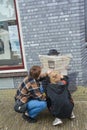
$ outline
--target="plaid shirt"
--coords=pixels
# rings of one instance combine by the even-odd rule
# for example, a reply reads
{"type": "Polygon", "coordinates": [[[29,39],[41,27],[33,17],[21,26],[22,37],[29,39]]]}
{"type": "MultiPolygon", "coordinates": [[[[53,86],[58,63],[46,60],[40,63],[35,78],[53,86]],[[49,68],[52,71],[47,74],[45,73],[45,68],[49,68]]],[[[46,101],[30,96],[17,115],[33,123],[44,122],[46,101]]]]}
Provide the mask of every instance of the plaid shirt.
{"type": "Polygon", "coordinates": [[[43,95],[40,91],[40,86],[39,81],[37,81],[34,79],[32,79],[27,76],[28,77],[25,77],[23,81],[19,86],[15,96],[15,100],[17,100],[17,99],[24,103],[28,102],[30,99],[46,100],[45,95],[43,95]]]}

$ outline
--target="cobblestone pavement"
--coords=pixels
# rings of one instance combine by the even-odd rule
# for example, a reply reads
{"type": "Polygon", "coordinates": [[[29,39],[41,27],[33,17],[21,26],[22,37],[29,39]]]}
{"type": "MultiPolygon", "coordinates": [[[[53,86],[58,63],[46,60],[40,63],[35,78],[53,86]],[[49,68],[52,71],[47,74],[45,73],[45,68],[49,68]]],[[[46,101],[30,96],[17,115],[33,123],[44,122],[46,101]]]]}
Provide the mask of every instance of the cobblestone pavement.
{"type": "Polygon", "coordinates": [[[14,102],[14,95],[16,90],[14,89],[0,90],[0,130],[87,130],[87,87],[77,87],[78,89],[73,93],[72,94],[73,98],[75,103],[74,112],[76,116],[77,117],[73,120],[65,119],[63,119],[63,124],[59,126],[52,126],[52,122],[54,119],[46,109],[44,112],[43,112],[37,117],[38,121],[39,122],[31,124],[26,121],[22,119],[21,114],[16,113],[13,108],[14,102]]]}

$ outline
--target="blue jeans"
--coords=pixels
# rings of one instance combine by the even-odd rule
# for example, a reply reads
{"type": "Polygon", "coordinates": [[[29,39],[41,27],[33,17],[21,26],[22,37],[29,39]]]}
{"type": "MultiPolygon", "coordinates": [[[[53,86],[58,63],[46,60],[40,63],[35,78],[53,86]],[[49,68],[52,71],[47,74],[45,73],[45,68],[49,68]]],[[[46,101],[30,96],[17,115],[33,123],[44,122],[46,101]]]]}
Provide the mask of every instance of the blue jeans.
{"type": "Polygon", "coordinates": [[[27,111],[30,117],[34,118],[35,117],[41,112],[47,108],[47,104],[46,101],[32,100],[30,100],[27,104],[27,108],[28,110],[27,111]]]}

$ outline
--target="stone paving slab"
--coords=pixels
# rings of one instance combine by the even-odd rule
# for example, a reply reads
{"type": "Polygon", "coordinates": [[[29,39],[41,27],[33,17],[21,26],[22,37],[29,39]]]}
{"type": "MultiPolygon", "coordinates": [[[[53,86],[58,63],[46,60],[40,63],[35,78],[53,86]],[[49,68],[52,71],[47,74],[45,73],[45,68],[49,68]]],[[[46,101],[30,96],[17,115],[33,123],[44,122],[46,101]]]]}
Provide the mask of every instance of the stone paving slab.
{"type": "Polygon", "coordinates": [[[14,95],[16,90],[15,89],[1,90],[0,91],[0,130],[87,130],[87,88],[80,87],[75,91],[77,92],[72,93],[75,103],[74,112],[76,116],[76,119],[72,120],[67,119],[63,119],[63,124],[59,126],[52,126],[52,121],[54,120],[54,116],[53,118],[48,111],[49,110],[46,110],[43,112],[37,117],[38,121],[37,123],[31,124],[22,119],[21,114],[16,113],[13,109],[14,99],[14,95]]]}

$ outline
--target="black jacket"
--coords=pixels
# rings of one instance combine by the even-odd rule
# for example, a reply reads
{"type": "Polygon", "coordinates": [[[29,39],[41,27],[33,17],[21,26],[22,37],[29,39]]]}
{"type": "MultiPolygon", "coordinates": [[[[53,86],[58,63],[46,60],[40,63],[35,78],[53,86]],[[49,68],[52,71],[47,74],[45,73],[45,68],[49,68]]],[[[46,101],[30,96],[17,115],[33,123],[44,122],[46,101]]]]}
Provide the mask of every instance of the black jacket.
{"type": "Polygon", "coordinates": [[[61,81],[56,84],[49,83],[46,88],[47,100],[47,104],[49,109],[52,114],[53,115],[60,118],[67,118],[71,116],[71,113],[74,105],[73,101],[71,97],[71,95],[68,89],[68,77],[65,76],[62,80],[61,78],[61,81]]]}

